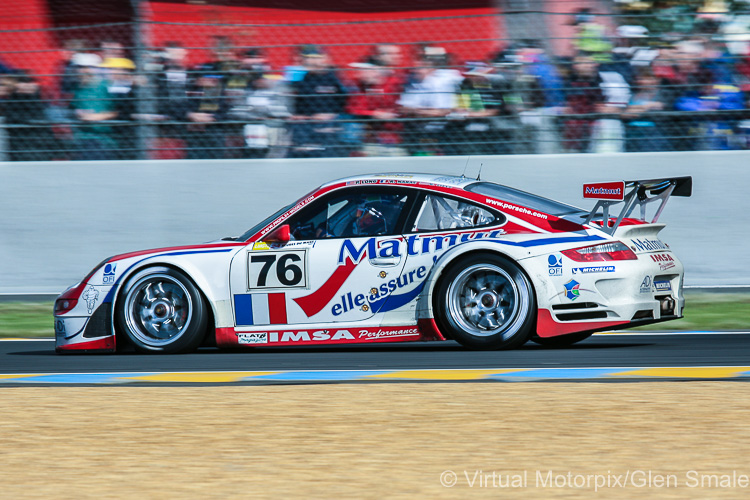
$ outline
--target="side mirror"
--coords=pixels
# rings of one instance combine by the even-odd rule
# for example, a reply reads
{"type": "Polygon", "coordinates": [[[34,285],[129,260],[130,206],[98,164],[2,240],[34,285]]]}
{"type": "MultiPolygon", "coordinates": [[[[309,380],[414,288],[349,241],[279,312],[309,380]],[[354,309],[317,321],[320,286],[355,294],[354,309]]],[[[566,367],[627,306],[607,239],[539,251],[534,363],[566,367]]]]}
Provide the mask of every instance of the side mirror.
{"type": "Polygon", "coordinates": [[[272,231],[262,240],[266,242],[277,243],[282,243],[286,244],[291,240],[291,236],[290,227],[288,224],[283,224],[272,231]]]}

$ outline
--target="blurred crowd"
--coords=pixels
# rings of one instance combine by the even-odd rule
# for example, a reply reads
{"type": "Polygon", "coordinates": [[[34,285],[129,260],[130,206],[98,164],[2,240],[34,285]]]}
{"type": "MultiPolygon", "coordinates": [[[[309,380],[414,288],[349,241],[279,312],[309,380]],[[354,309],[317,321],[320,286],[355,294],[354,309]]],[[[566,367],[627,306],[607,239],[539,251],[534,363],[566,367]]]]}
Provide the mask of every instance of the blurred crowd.
{"type": "Polygon", "coordinates": [[[478,61],[459,61],[446,46],[430,44],[384,44],[373,46],[366,58],[335,68],[324,46],[306,45],[292,49],[287,66],[271,68],[263,48],[235,47],[229,37],[214,36],[210,62],[188,67],[188,50],[175,40],[141,58],[137,69],[131,53],[115,40],[103,40],[95,49],[85,40],[67,40],[60,65],[57,89],[43,89],[32,74],[0,64],[0,115],[4,120],[6,160],[92,160],[141,158],[144,146],[150,158],[186,158],[190,159],[439,155],[750,149],[750,53],[729,49],[723,38],[707,33],[674,38],[652,36],[644,26],[628,25],[607,28],[585,9],[571,17],[577,31],[574,57],[556,58],[548,50],[553,40],[527,40],[514,43],[478,61]]]}

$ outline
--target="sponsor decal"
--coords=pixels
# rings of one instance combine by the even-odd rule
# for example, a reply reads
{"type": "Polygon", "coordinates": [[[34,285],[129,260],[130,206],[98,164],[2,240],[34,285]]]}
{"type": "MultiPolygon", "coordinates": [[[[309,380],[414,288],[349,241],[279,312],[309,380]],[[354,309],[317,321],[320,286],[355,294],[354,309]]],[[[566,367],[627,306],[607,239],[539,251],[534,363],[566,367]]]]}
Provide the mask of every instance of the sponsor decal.
{"type": "Polygon", "coordinates": [[[589,183],[583,185],[583,198],[588,199],[611,200],[620,201],[624,201],[624,194],[625,184],[622,180],[617,182],[589,183]]]}
{"type": "Polygon", "coordinates": [[[362,180],[349,181],[345,184],[348,186],[359,185],[373,184],[376,184],[380,181],[377,179],[366,179],[362,180]]]}
{"type": "Polygon", "coordinates": [[[412,179],[414,175],[407,174],[393,173],[391,174],[377,174],[373,176],[376,177],[386,177],[404,179],[412,179]]]}
{"type": "Polygon", "coordinates": [[[338,259],[338,264],[343,265],[348,260],[358,264],[365,256],[371,258],[401,257],[402,255],[413,256],[446,250],[458,244],[474,240],[495,238],[506,233],[503,229],[486,232],[477,232],[446,234],[428,236],[410,235],[405,241],[401,238],[378,240],[374,237],[370,238],[362,243],[359,247],[350,239],[343,240],[338,259]]]}
{"type": "Polygon", "coordinates": [[[268,344],[268,336],[267,332],[241,332],[237,333],[238,339],[238,343],[247,345],[252,344],[268,344]]]}
{"type": "Polygon", "coordinates": [[[569,282],[564,285],[565,289],[564,293],[566,297],[572,301],[576,300],[580,295],[580,290],[579,292],[580,284],[576,281],[571,279],[569,282]]]}
{"type": "Polygon", "coordinates": [[[415,181],[404,180],[398,179],[379,179],[378,183],[381,184],[407,185],[415,185],[418,183],[415,181]]]}
{"type": "Polygon", "coordinates": [[[669,247],[664,243],[657,239],[656,240],[652,240],[645,238],[641,239],[631,239],[632,246],[632,250],[638,252],[638,251],[642,252],[664,250],[669,250],[669,247]]]}
{"type": "Polygon", "coordinates": [[[260,251],[275,250],[283,248],[285,249],[293,247],[308,246],[312,248],[316,245],[314,240],[312,241],[291,241],[286,243],[276,242],[270,242],[258,241],[254,243],[251,249],[253,251],[260,251]]]}
{"type": "MultiPolygon", "coordinates": [[[[380,239],[373,237],[358,244],[359,239],[355,240],[346,239],[342,241],[338,257],[338,265],[330,277],[316,290],[308,295],[293,299],[308,317],[312,316],[322,311],[335,296],[356,267],[365,259],[401,257],[405,255],[412,256],[444,251],[455,245],[473,240],[485,238],[495,238],[499,235],[506,233],[503,229],[484,232],[473,232],[433,235],[429,236],[411,235],[407,239],[402,238],[380,239]]],[[[389,306],[395,302],[389,301],[389,306]]]]}
{"type": "Polygon", "coordinates": [[[103,284],[111,284],[115,283],[116,271],[116,263],[107,263],[104,268],[103,272],[103,276],[102,280],[103,284]]]}
{"type": "Polygon", "coordinates": [[[464,178],[447,176],[437,177],[432,179],[431,182],[435,183],[455,185],[458,185],[466,181],[468,179],[464,178]]]}
{"type": "Polygon", "coordinates": [[[91,284],[84,292],[80,297],[85,300],[87,306],[88,314],[92,314],[99,296],[99,291],[94,288],[91,284]]]}
{"type": "Polygon", "coordinates": [[[311,195],[298,203],[293,207],[288,210],[274,221],[263,229],[260,235],[264,235],[273,230],[285,220],[315,199],[315,195],[311,195]]]}
{"type": "Polygon", "coordinates": [[[56,335],[64,337],[66,333],[65,326],[65,322],[61,319],[57,319],[54,326],[55,332],[56,335]]]}
{"type": "Polygon", "coordinates": [[[616,267],[612,265],[608,265],[606,266],[596,266],[584,267],[572,268],[573,274],[586,274],[593,273],[614,272],[616,267]]]}
{"type": "Polygon", "coordinates": [[[346,343],[419,340],[421,333],[416,325],[407,326],[360,328],[355,330],[341,329],[336,330],[322,329],[313,331],[309,330],[300,330],[253,332],[236,332],[239,344],[247,345],[260,344],[292,344],[297,345],[323,343],[346,343]]]}
{"type": "Polygon", "coordinates": [[[548,258],[548,272],[549,276],[562,276],[563,273],[562,256],[561,254],[551,254],[548,258]]]}
{"type": "Polygon", "coordinates": [[[676,266],[674,259],[671,254],[667,253],[657,253],[649,255],[653,262],[659,263],[659,265],[661,270],[666,270],[672,268],[676,266]]]}
{"type": "Polygon", "coordinates": [[[334,332],[330,330],[319,330],[310,332],[305,331],[263,332],[267,333],[268,343],[285,343],[308,342],[332,341],[343,340],[357,340],[348,330],[338,330],[334,332]]]}
{"type": "Polygon", "coordinates": [[[384,338],[405,337],[419,336],[420,332],[418,328],[414,327],[408,328],[380,328],[376,330],[374,329],[370,330],[366,329],[359,330],[358,335],[358,339],[369,340],[376,340],[384,338]]]}
{"type": "Polygon", "coordinates": [[[427,269],[424,265],[418,268],[404,273],[399,277],[371,288],[367,294],[358,294],[354,295],[350,292],[340,296],[338,301],[331,307],[331,312],[334,316],[338,316],[349,311],[359,308],[367,312],[371,307],[373,312],[386,312],[402,306],[409,302],[418,296],[422,289],[422,284],[412,291],[402,294],[394,294],[400,289],[422,280],[427,276],[427,269]]]}
{"type": "Polygon", "coordinates": [[[496,206],[500,208],[509,210],[524,214],[529,215],[543,219],[548,219],[548,215],[531,210],[527,208],[514,205],[504,202],[490,198],[486,198],[485,202],[490,205],[496,206]]]}
{"type": "Polygon", "coordinates": [[[671,286],[671,282],[668,280],[654,280],[653,284],[656,291],[659,292],[667,291],[671,291],[672,287],[671,286]]]}
{"type": "Polygon", "coordinates": [[[305,246],[314,247],[315,245],[316,240],[311,240],[309,241],[291,241],[282,246],[285,248],[300,246],[305,246]]]}
{"type": "Polygon", "coordinates": [[[650,293],[652,290],[652,279],[650,276],[646,276],[643,280],[640,286],[640,293],[650,293]]]}

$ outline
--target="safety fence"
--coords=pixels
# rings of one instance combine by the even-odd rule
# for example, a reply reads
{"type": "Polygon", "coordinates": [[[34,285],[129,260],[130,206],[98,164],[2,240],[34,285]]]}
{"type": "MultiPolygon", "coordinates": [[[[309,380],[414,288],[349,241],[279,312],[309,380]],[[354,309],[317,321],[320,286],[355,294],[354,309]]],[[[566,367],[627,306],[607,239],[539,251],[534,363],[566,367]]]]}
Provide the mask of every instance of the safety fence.
{"type": "Polygon", "coordinates": [[[387,0],[375,6],[321,4],[314,10],[303,2],[289,1],[287,9],[255,7],[256,2],[177,2],[115,1],[93,10],[90,0],[8,0],[6,20],[0,22],[0,160],[210,159],[460,155],[717,150],[750,149],[750,6],[742,2],[476,1],[458,9],[405,11],[387,0]]]}

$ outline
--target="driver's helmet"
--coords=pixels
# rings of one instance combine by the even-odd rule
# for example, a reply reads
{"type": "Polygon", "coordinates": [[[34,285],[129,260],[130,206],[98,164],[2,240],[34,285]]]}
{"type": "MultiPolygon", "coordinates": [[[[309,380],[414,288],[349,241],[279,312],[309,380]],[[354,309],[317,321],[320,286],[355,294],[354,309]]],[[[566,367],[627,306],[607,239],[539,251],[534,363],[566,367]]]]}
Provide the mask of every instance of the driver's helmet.
{"type": "Polygon", "coordinates": [[[368,201],[362,203],[357,207],[356,216],[354,223],[354,232],[356,235],[369,236],[387,233],[387,223],[384,214],[384,208],[381,202],[376,202],[368,201]]]}

